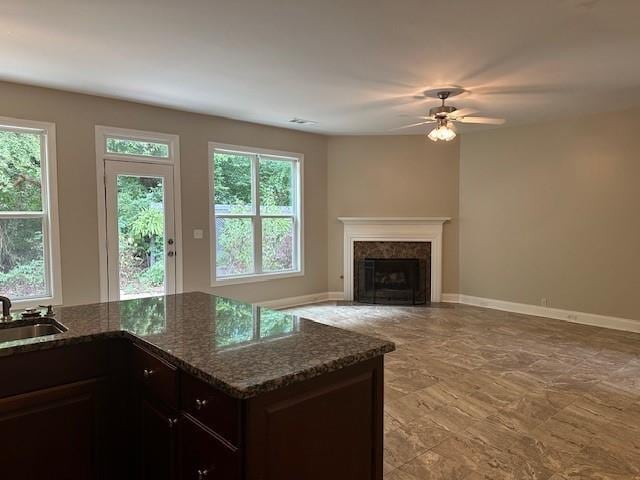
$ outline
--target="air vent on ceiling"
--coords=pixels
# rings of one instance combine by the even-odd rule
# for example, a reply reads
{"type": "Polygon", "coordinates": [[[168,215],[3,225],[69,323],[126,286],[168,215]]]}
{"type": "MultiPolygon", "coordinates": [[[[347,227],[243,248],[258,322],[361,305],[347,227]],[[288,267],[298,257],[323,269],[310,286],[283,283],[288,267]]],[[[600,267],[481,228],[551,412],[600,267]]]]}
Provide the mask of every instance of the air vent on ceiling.
{"type": "Polygon", "coordinates": [[[318,122],[303,119],[295,117],[291,119],[290,118],[289,123],[293,123],[301,125],[314,125],[318,123],[318,122]]]}

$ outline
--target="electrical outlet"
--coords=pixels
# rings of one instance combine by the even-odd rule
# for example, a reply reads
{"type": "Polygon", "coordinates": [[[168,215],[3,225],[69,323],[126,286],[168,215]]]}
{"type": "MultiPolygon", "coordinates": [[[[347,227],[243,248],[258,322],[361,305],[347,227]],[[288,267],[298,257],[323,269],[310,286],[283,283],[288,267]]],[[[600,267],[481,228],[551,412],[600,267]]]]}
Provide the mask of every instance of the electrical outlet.
{"type": "Polygon", "coordinates": [[[196,239],[203,239],[203,230],[199,229],[194,229],[193,232],[193,238],[196,239]]]}
{"type": "Polygon", "coordinates": [[[541,306],[546,307],[550,306],[549,305],[549,299],[547,298],[541,298],[540,302],[541,306]]]}

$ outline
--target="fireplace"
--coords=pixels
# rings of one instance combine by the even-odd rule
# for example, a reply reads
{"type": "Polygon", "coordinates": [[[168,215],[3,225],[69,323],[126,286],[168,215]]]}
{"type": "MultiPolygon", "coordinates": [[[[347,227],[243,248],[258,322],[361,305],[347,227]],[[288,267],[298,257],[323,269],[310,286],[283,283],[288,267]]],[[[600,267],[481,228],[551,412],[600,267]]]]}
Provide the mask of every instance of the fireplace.
{"type": "Polygon", "coordinates": [[[411,305],[424,304],[430,301],[431,242],[399,241],[356,241],[354,245],[354,301],[362,303],[400,305],[411,305]]]}
{"type": "MultiPolygon", "coordinates": [[[[347,301],[355,301],[358,281],[358,261],[367,258],[418,258],[420,263],[419,270],[420,274],[425,276],[424,302],[440,302],[442,289],[442,246],[443,224],[452,219],[448,217],[337,217],[344,224],[343,253],[343,288],[342,297],[347,301]],[[392,244],[414,243],[423,251],[412,253],[403,249],[397,250],[392,244]],[[381,254],[374,251],[363,251],[361,246],[378,243],[386,246],[381,254]]],[[[418,294],[418,302],[423,300],[418,294]]]]}
{"type": "Polygon", "coordinates": [[[417,258],[412,259],[366,258],[358,262],[358,284],[356,288],[356,301],[363,303],[380,304],[405,304],[414,305],[418,303],[424,303],[424,295],[422,301],[418,302],[420,295],[420,285],[419,262],[417,258]]]}

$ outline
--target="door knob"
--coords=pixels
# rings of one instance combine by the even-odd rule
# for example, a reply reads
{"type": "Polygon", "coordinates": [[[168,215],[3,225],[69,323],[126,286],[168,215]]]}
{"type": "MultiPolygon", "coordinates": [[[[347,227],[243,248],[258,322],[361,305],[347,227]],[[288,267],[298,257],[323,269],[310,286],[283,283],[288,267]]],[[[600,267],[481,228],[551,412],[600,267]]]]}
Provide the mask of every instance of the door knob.
{"type": "Polygon", "coordinates": [[[168,239],[167,243],[170,245],[173,245],[174,244],[174,240],[172,239],[168,239]]]}
{"type": "Polygon", "coordinates": [[[172,257],[176,254],[175,253],[174,251],[170,251],[166,254],[170,257],[172,257]]]}
{"type": "Polygon", "coordinates": [[[148,378],[155,373],[153,369],[145,369],[144,368],[143,373],[144,378],[148,378]]]}
{"type": "Polygon", "coordinates": [[[209,473],[208,469],[198,469],[197,472],[197,476],[198,480],[203,480],[207,478],[209,473]]]}
{"type": "Polygon", "coordinates": [[[197,410],[200,410],[208,404],[208,400],[204,399],[203,400],[197,399],[195,401],[197,410]]]}

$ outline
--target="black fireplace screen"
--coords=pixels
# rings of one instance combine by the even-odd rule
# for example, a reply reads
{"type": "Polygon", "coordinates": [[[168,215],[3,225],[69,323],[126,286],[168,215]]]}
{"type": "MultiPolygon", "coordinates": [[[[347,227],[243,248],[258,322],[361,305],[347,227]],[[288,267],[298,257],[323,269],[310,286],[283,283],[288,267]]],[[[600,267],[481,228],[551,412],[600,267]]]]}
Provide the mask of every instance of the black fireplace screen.
{"type": "Polygon", "coordinates": [[[383,304],[407,304],[412,305],[425,303],[424,295],[419,295],[421,276],[419,270],[419,260],[415,258],[410,259],[366,258],[357,262],[358,276],[355,300],[362,303],[383,304]]]}

